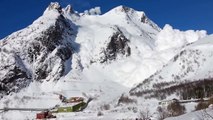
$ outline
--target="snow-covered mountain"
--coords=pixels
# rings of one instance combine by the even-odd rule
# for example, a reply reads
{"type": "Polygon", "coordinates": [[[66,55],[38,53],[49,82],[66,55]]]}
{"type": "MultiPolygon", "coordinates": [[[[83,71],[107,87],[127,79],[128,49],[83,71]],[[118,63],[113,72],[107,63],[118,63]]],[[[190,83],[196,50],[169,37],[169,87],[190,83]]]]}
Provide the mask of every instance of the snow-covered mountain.
{"type": "Polygon", "coordinates": [[[5,38],[1,42],[1,46],[0,50],[1,62],[0,67],[1,69],[0,74],[1,84],[1,88],[4,92],[8,93],[10,92],[19,90],[19,88],[26,87],[32,80],[36,80],[41,81],[44,79],[49,80],[58,80],[61,76],[65,75],[70,66],[65,66],[66,61],[71,58],[73,52],[73,42],[75,32],[72,26],[72,23],[67,20],[62,16],[60,12],[61,8],[55,4],[51,4],[44,13],[44,15],[39,18],[31,25],[24,29],[14,33],[5,38]]]}
{"type": "MultiPolygon", "coordinates": [[[[212,56],[213,50],[212,52],[213,42],[213,35],[210,35],[186,46],[180,49],[180,52],[175,56],[166,64],[162,68],[152,75],[144,80],[136,86],[131,89],[128,94],[125,95],[131,105],[127,106],[135,107],[142,111],[147,109],[153,113],[154,119],[158,119],[159,115],[157,111],[158,107],[161,106],[165,107],[165,104],[168,104],[172,99],[183,100],[191,100],[195,99],[208,98],[212,97],[213,91],[212,71],[213,69],[211,65],[212,63],[212,56]],[[162,105],[158,103],[164,103],[162,105]],[[140,105],[142,107],[136,107],[140,105]]],[[[212,116],[202,112],[196,112],[187,114],[179,117],[169,118],[170,119],[192,119],[212,119],[212,116]]],[[[196,102],[183,102],[182,105],[184,105],[186,109],[185,113],[186,112],[191,112],[195,110],[196,102]]],[[[125,103],[126,103],[123,99],[120,103],[124,103],[123,107],[126,108],[125,103]]],[[[212,113],[212,109],[208,109],[208,113],[212,113]]],[[[122,99],[122,97],[119,98],[122,99]]]]}
{"type": "Polygon", "coordinates": [[[213,57],[212,55],[213,51],[212,49],[213,45],[213,35],[204,38],[189,45],[185,47],[172,59],[159,71],[145,80],[130,91],[130,94],[132,94],[140,96],[140,95],[145,96],[147,95],[151,97],[160,97],[165,99],[165,94],[172,95],[170,94],[175,94],[179,93],[180,100],[181,99],[189,99],[195,97],[195,98],[200,97],[210,97],[213,93],[212,89],[211,90],[205,92],[208,92],[207,96],[187,96],[190,98],[186,98],[185,94],[191,90],[196,90],[192,88],[195,87],[199,87],[204,85],[207,84],[212,88],[213,82],[212,84],[213,73],[213,69],[211,65],[213,57]]]}
{"type": "MultiPolygon", "coordinates": [[[[82,13],[76,12],[70,4],[66,8],[62,8],[58,3],[51,3],[44,12],[43,15],[36,20],[29,26],[6,37],[0,41],[0,96],[2,97],[0,107],[50,107],[57,104],[61,104],[54,93],[59,93],[68,96],[89,96],[95,98],[88,107],[88,110],[95,111],[100,110],[101,106],[105,104],[116,105],[118,100],[122,93],[127,92],[133,87],[130,93],[131,95],[141,91],[153,89],[153,84],[175,81],[175,84],[180,83],[185,83],[185,80],[200,79],[208,78],[212,71],[210,67],[208,67],[211,62],[211,36],[202,40],[198,40],[206,36],[206,31],[195,31],[191,30],[185,31],[174,29],[169,25],[165,25],[163,29],[159,28],[156,24],[147,17],[144,12],[135,10],[124,6],[119,6],[102,15],[99,7],[93,8],[82,13]],[[141,84],[137,84],[145,81],[146,85],[141,84]],[[48,97],[49,101],[44,100],[48,97]],[[176,79],[178,75],[180,80],[176,79]]],[[[20,119],[31,119],[35,113],[27,115],[19,111],[20,119]]],[[[8,112],[1,116],[1,119],[13,119],[10,114],[17,114],[17,112],[8,112]]]]}

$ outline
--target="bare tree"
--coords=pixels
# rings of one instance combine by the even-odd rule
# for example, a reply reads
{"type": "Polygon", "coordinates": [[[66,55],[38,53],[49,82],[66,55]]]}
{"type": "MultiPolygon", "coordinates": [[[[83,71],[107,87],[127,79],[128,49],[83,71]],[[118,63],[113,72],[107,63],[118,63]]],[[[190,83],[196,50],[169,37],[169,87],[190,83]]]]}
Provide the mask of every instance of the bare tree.
{"type": "Polygon", "coordinates": [[[203,117],[203,119],[209,118],[213,120],[213,116],[209,114],[206,110],[205,108],[204,110],[202,110],[203,115],[202,113],[203,117]]]}
{"type": "Polygon", "coordinates": [[[151,114],[149,110],[150,109],[146,109],[139,112],[139,119],[142,120],[151,120],[151,114]]]}
{"type": "Polygon", "coordinates": [[[159,106],[157,109],[158,115],[158,120],[163,120],[168,117],[170,116],[168,110],[165,108],[159,106]]]}
{"type": "Polygon", "coordinates": [[[97,116],[103,116],[104,115],[100,110],[97,114],[97,116]]]}

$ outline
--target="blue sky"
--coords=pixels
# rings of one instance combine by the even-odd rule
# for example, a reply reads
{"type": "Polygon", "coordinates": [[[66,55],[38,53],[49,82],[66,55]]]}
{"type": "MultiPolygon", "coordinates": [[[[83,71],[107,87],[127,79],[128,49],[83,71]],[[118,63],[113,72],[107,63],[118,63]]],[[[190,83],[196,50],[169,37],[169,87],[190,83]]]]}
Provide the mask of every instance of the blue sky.
{"type": "MultiPolygon", "coordinates": [[[[61,4],[63,8],[68,4],[72,4],[75,10],[82,12],[86,9],[89,9],[96,6],[100,6],[103,13],[119,5],[124,5],[132,8],[137,10],[144,11],[147,15],[147,16],[161,27],[162,27],[167,23],[171,25],[175,28],[182,30],[186,30],[191,29],[198,30],[202,29],[207,30],[209,34],[213,33],[213,0],[54,0],[61,4]]],[[[52,0],[0,0],[0,39],[8,35],[29,25],[42,14],[45,9],[52,0]]]]}

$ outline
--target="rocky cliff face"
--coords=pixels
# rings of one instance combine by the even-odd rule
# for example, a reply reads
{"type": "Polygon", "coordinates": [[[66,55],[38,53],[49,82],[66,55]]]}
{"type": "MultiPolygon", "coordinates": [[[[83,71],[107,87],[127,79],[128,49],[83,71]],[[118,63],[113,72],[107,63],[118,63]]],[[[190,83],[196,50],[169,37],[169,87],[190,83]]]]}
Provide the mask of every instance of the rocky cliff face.
{"type": "Polygon", "coordinates": [[[130,42],[118,28],[118,32],[115,33],[111,36],[110,41],[106,47],[106,48],[107,49],[103,50],[104,54],[104,56],[102,57],[100,61],[101,63],[113,60],[115,60],[119,54],[120,55],[127,57],[131,55],[131,49],[128,44],[128,42],[130,42]]]}
{"type": "Polygon", "coordinates": [[[68,20],[64,18],[61,12],[62,10],[60,6],[56,3],[52,3],[47,9],[42,17],[41,17],[31,25],[26,28],[15,33],[5,38],[1,42],[0,55],[1,57],[0,62],[1,62],[0,66],[0,70],[1,93],[6,93],[15,92],[22,88],[27,86],[33,80],[41,81],[45,79],[48,80],[57,80],[64,74],[65,68],[64,64],[66,60],[72,57],[72,45],[74,32],[68,20]]]}

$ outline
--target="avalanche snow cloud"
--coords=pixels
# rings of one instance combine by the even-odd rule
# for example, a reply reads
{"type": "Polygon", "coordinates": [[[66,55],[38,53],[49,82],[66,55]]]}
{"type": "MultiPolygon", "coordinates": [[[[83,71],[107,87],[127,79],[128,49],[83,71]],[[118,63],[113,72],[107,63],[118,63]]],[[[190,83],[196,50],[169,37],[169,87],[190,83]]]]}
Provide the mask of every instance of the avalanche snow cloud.
{"type": "MultiPolygon", "coordinates": [[[[36,107],[49,107],[60,103],[56,98],[58,97],[52,93],[60,93],[69,96],[82,96],[84,95],[96,98],[88,107],[89,110],[96,110],[104,103],[109,103],[113,100],[116,100],[123,92],[127,92],[130,88],[147,78],[158,70],[177,54],[180,52],[181,48],[206,36],[206,31],[181,31],[173,28],[168,24],[162,29],[157,26],[153,21],[149,19],[143,11],[137,11],[131,8],[124,6],[119,6],[102,15],[99,7],[94,8],[84,13],[77,13],[70,4],[64,9],[57,3],[51,3],[45,11],[43,15],[36,20],[29,26],[6,37],[0,41],[0,95],[2,97],[0,107],[32,107],[32,105],[36,107]],[[43,100],[47,97],[56,99],[51,99],[48,104],[43,100]],[[26,97],[30,99],[27,102],[26,97]]],[[[32,118],[34,113],[27,115],[19,111],[20,119],[32,118]]],[[[12,119],[9,112],[0,117],[12,119]]]]}
{"type": "Polygon", "coordinates": [[[173,29],[171,25],[166,24],[162,30],[157,36],[157,39],[155,43],[158,50],[163,50],[178,47],[176,48],[181,47],[189,43],[191,43],[197,41],[197,40],[202,38],[206,36],[207,32],[203,30],[199,31],[190,30],[186,31],[181,31],[177,29],[173,29]]]}

